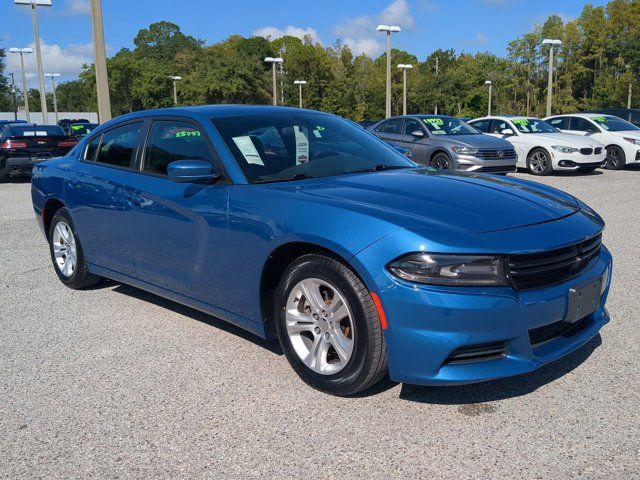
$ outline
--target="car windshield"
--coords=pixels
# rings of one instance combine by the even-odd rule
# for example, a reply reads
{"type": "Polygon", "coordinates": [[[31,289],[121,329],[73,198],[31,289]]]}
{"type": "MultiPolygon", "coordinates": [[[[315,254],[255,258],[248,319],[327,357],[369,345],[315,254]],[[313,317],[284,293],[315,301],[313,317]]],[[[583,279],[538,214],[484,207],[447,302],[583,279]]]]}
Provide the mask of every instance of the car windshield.
{"type": "Polygon", "coordinates": [[[64,132],[61,127],[50,125],[23,125],[11,125],[9,135],[17,137],[40,136],[65,136],[64,132]]]}
{"type": "Polygon", "coordinates": [[[557,133],[560,131],[555,128],[549,124],[542,120],[534,118],[516,118],[510,120],[515,126],[519,132],[524,133],[530,134],[545,133],[557,133]]]}
{"type": "Polygon", "coordinates": [[[614,132],[621,131],[635,131],[640,130],[640,128],[624,120],[617,117],[612,116],[596,115],[588,117],[592,120],[598,124],[602,128],[606,131],[610,131],[614,132]]]}
{"type": "Polygon", "coordinates": [[[448,117],[422,117],[423,122],[431,134],[438,135],[469,135],[480,134],[481,132],[458,118],[448,117]]]}
{"type": "Polygon", "coordinates": [[[282,112],[276,113],[218,117],[211,120],[235,158],[248,180],[253,183],[262,183],[341,175],[354,173],[403,168],[413,168],[417,166],[401,154],[360,127],[335,116],[318,113],[296,113],[282,112]]]}

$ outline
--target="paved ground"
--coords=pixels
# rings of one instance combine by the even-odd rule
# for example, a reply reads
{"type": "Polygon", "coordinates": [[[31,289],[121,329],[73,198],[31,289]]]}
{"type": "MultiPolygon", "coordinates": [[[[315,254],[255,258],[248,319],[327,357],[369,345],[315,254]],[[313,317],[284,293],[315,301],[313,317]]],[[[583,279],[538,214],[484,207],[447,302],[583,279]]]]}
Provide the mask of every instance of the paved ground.
{"type": "Polygon", "coordinates": [[[558,176],[542,180],[587,200],[608,222],[605,239],[617,262],[609,306],[613,320],[592,343],[569,357],[526,377],[458,388],[425,388],[387,384],[363,398],[341,399],[317,393],[298,380],[274,343],[263,342],[217,320],[129,287],[112,284],[81,293],[64,288],[54,274],[45,244],[36,227],[31,209],[28,183],[0,185],[0,298],[0,477],[19,478],[224,476],[242,478],[528,478],[640,478],[639,364],[640,170],[577,176],[558,176]]]}

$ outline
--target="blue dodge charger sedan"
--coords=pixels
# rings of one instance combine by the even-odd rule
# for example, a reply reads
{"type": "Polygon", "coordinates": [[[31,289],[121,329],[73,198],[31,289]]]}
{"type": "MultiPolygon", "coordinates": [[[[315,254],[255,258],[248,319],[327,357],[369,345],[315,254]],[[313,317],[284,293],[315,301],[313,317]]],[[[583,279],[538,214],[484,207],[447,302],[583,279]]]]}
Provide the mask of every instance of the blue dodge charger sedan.
{"type": "Polygon", "coordinates": [[[300,109],[256,106],[206,106],[138,112],[117,118],[92,131],[68,155],[35,165],[31,193],[37,218],[48,241],[54,269],[62,282],[75,290],[96,284],[102,277],[129,284],[219,317],[262,337],[277,336],[292,368],[309,385],[335,395],[350,395],[377,383],[387,372],[394,381],[431,385],[477,382],[529,372],[584,345],[610,320],[605,305],[611,278],[611,255],[601,243],[603,220],[582,201],[553,188],[526,181],[472,173],[454,173],[421,167],[362,129],[334,115],[300,109]]]}

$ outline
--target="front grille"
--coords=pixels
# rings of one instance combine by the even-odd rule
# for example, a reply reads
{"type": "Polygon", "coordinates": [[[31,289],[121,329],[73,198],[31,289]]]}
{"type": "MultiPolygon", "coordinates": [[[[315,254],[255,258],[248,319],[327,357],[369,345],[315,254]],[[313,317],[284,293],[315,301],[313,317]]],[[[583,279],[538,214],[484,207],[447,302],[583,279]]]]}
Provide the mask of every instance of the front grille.
{"type": "Polygon", "coordinates": [[[601,245],[601,234],[567,247],[540,253],[517,255],[511,255],[508,260],[508,274],[515,289],[520,291],[541,288],[566,281],[579,275],[590,263],[594,259],[599,256],[601,245]]]}
{"type": "Polygon", "coordinates": [[[596,149],[595,147],[594,154],[598,155],[602,153],[602,147],[597,147],[596,149]]]}
{"type": "Polygon", "coordinates": [[[511,173],[516,171],[516,165],[507,165],[505,166],[486,166],[475,170],[475,172],[488,173],[511,173]]]}
{"type": "Polygon", "coordinates": [[[516,154],[515,149],[506,149],[502,150],[494,149],[480,149],[476,155],[476,157],[481,159],[488,160],[510,160],[516,158],[516,154]]]}
{"type": "Polygon", "coordinates": [[[535,347],[552,340],[561,336],[568,337],[575,335],[586,328],[589,323],[589,317],[585,317],[574,324],[564,321],[558,321],[554,323],[529,330],[529,336],[531,345],[535,347]]]}
{"type": "Polygon", "coordinates": [[[505,357],[507,353],[507,349],[506,342],[503,341],[499,342],[495,342],[462,347],[454,350],[444,362],[446,364],[456,364],[499,359],[505,357]]]}
{"type": "Polygon", "coordinates": [[[584,155],[591,155],[593,152],[593,148],[581,148],[580,151],[581,154],[584,155]]]}

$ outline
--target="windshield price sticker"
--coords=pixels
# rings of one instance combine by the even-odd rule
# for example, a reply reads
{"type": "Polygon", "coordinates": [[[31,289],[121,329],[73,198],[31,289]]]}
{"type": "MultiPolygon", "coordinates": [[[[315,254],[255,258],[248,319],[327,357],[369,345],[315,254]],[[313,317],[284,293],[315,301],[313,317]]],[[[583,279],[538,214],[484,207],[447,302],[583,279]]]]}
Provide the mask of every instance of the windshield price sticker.
{"type": "Polygon", "coordinates": [[[201,135],[200,131],[194,130],[183,130],[175,133],[175,137],[177,138],[194,137],[200,137],[201,135]]]}
{"type": "Polygon", "coordinates": [[[602,116],[591,116],[590,118],[595,121],[599,122],[600,123],[606,123],[606,117],[602,116]]]}
{"type": "Polygon", "coordinates": [[[424,123],[435,126],[436,128],[440,128],[444,123],[443,119],[437,118],[426,118],[422,120],[424,121],[424,123]]]}
{"type": "Polygon", "coordinates": [[[82,125],[72,125],[70,129],[74,131],[83,130],[84,126],[82,125]]]}
{"type": "Polygon", "coordinates": [[[529,120],[527,119],[521,118],[523,119],[513,119],[512,122],[517,125],[519,125],[525,127],[529,125],[529,120]]]}
{"type": "Polygon", "coordinates": [[[306,128],[297,126],[294,126],[294,130],[296,145],[296,164],[299,165],[305,163],[309,160],[309,141],[307,136],[305,132],[306,128]]]}
{"type": "Polygon", "coordinates": [[[248,164],[254,164],[264,166],[264,163],[259,154],[250,136],[241,136],[237,137],[232,138],[234,142],[244,157],[248,164]]]}

